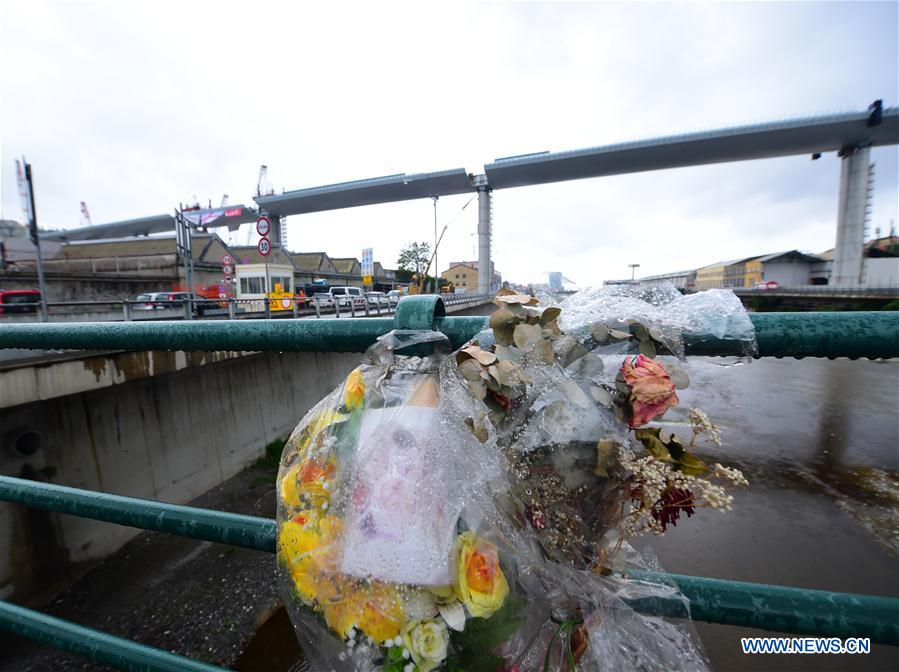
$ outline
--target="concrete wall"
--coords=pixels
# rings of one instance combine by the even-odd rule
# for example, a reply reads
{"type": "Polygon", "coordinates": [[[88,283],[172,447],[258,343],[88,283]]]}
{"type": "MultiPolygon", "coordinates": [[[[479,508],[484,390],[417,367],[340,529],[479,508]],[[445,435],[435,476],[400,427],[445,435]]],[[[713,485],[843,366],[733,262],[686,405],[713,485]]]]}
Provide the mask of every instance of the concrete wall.
{"type": "Polygon", "coordinates": [[[899,287],[899,258],[869,258],[865,259],[865,285],[869,287],[899,287]]]}
{"type": "Polygon", "coordinates": [[[781,286],[788,287],[804,286],[810,284],[810,264],[802,262],[791,261],[779,263],[763,262],[763,281],[777,281],[781,286]]]}
{"type": "MultiPolygon", "coordinates": [[[[159,276],[139,278],[93,276],[57,275],[48,272],[46,276],[47,295],[48,301],[89,301],[120,300],[134,297],[145,292],[172,290],[174,284],[178,282],[177,276],[159,276]]],[[[35,272],[16,273],[0,273],[0,287],[7,290],[24,289],[37,289],[39,283],[35,272]]]]}
{"type": "MultiPolygon", "coordinates": [[[[0,473],[44,480],[69,486],[182,504],[229,478],[261,456],[264,445],[289,433],[306,411],[334,387],[361,360],[359,354],[264,353],[214,363],[0,410],[0,473]]],[[[104,557],[140,531],[135,529],[0,502],[0,596],[25,597],[65,578],[76,565],[104,557]]],[[[177,353],[143,353],[150,357],[174,358],[177,353]]]]}

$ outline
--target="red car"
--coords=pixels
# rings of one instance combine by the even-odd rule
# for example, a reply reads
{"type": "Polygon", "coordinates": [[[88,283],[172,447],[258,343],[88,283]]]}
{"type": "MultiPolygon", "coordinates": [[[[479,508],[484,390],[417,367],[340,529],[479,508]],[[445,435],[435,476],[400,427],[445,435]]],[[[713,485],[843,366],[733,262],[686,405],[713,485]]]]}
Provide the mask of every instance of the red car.
{"type": "Polygon", "coordinates": [[[0,290],[0,315],[9,314],[34,313],[38,312],[41,296],[39,290],[0,290]]]}

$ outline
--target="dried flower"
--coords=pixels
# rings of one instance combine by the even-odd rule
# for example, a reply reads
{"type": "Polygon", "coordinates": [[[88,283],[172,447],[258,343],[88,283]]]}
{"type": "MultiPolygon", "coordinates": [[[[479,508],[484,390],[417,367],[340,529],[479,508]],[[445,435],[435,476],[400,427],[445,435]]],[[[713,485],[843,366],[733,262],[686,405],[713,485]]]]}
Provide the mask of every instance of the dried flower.
{"type": "Polygon", "coordinates": [[[706,413],[700,409],[696,408],[690,408],[688,416],[694,436],[691,442],[691,447],[699,435],[705,434],[710,442],[719,447],[721,446],[721,440],[720,431],[717,426],[713,424],[706,413]]]}
{"type": "Polygon", "coordinates": [[[675,386],[670,377],[661,365],[651,359],[641,354],[632,359],[628,358],[623,362],[620,372],[625,383],[630,390],[630,400],[632,413],[629,422],[631,428],[640,427],[678,403],[675,386]]]}

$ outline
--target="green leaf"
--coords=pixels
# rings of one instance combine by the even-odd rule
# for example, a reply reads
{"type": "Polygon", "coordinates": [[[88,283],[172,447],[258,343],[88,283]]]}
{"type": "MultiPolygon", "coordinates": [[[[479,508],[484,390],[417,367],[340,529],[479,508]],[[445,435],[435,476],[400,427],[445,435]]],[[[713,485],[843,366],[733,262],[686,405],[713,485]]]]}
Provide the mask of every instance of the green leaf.
{"type": "Polygon", "coordinates": [[[673,462],[672,456],[665,444],[660,438],[660,428],[642,428],[635,431],[635,436],[643,445],[649,454],[658,460],[666,462],[673,462]]]}
{"type": "Polygon", "coordinates": [[[649,341],[650,337],[648,330],[644,326],[640,324],[636,324],[633,329],[633,334],[637,340],[642,341],[649,341]]]}
{"type": "Polygon", "coordinates": [[[686,452],[685,448],[679,438],[672,433],[667,441],[664,443],[675,462],[679,462],[681,458],[686,452]]]}
{"type": "Polygon", "coordinates": [[[469,618],[466,622],[464,632],[451,631],[450,635],[453,648],[456,652],[454,663],[459,666],[449,669],[463,669],[467,672],[495,672],[504,660],[496,656],[490,656],[489,651],[505,641],[519,628],[524,620],[523,608],[526,600],[511,592],[507,598],[502,608],[489,618],[469,618]]]}
{"type": "Polygon", "coordinates": [[[640,340],[638,348],[638,352],[646,357],[655,358],[657,354],[656,348],[652,341],[646,340],[640,340]]]}
{"type": "Polygon", "coordinates": [[[696,476],[704,474],[708,469],[707,465],[701,460],[691,453],[685,452],[678,461],[677,466],[678,470],[687,475],[696,476]]]}

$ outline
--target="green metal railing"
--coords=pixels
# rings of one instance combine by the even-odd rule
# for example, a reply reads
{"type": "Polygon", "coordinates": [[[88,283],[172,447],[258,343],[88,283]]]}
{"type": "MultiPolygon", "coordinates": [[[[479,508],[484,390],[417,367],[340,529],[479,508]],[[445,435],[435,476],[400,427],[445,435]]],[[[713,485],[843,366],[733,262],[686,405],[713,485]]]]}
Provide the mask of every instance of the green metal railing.
{"type": "MultiPolygon", "coordinates": [[[[399,324],[408,329],[438,328],[448,336],[457,348],[487,326],[487,317],[447,317],[433,314],[434,297],[419,296],[402,299],[395,318],[297,320],[249,320],[236,322],[216,321],[21,324],[0,325],[0,348],[53,349],[77,349],[233,351],[309,351],[362,352],[379,337],[399,324]]],[[[755,327],[759,357],[821,357],[882,358],[899,357],[899,311],[877,312],[817,313],[749,313],[755,327]]],[[[686,333],[684,340],[688,355],[740,355],[742,351],[740,342],[686,333]]]]}
{"type": "MultiPolygon", "coordinates": [[[[815,635],[868,637],[882,644],[899,645],[899,599],[712,579],[702,577],[648,573],[634,573],[631,578],[659,583],[674,582],[690,602],[690,619],[805,635],[815,635]]],[[[89,491],[0,475],[0,499],[47,510],[273,553],[276,549],[276,524],[274,520],[89,491]]],[[[633,602],[633,606],[643,613],[684,617],[682,603],[650,599],[633,602]]]]}
{"type": "MultiPolygon", "coordinates": [[[[487,317],[446,317],[442,301],[434,295],[403,298],[393,318],[217,322],[89,323],[0,325],[0,348],[55,349],[290,351],[362,352],[390,329],[440,329],[457,348],[486,327],[487,317]]],[[[630,576],[634,579],[676,584],[689,601],[691,619],[802,635],[870,637],[874,642],[899,646],[899,599],[729,581],[690,576],[644,573],[630,576]]],[[[119,524],[274,553],[277,524],[272,520],[88,491],[0,475],[0,500],[119,524]]],[[[760,357],[899,358],[899,312],[859,312],[851,313],[752,313],[760,357]]],[[[155,671],[220,669],[0,601],[0,628],[127,670],[155,671]]],[[[687,355],[743,355],[741,343],[687,333],[684,338],[687,355]]],[[[643,613],[685,617],[681,602],[655,599],[636,600],[631,605],[643,613]]]]}
{"type": "Polygon", "coordinates": [[[0,628],[7,631],[74,654],[130,672],[223,672],[224,668],[217,667],[119,637],[16,605],[0,601],[0,628]]]}

